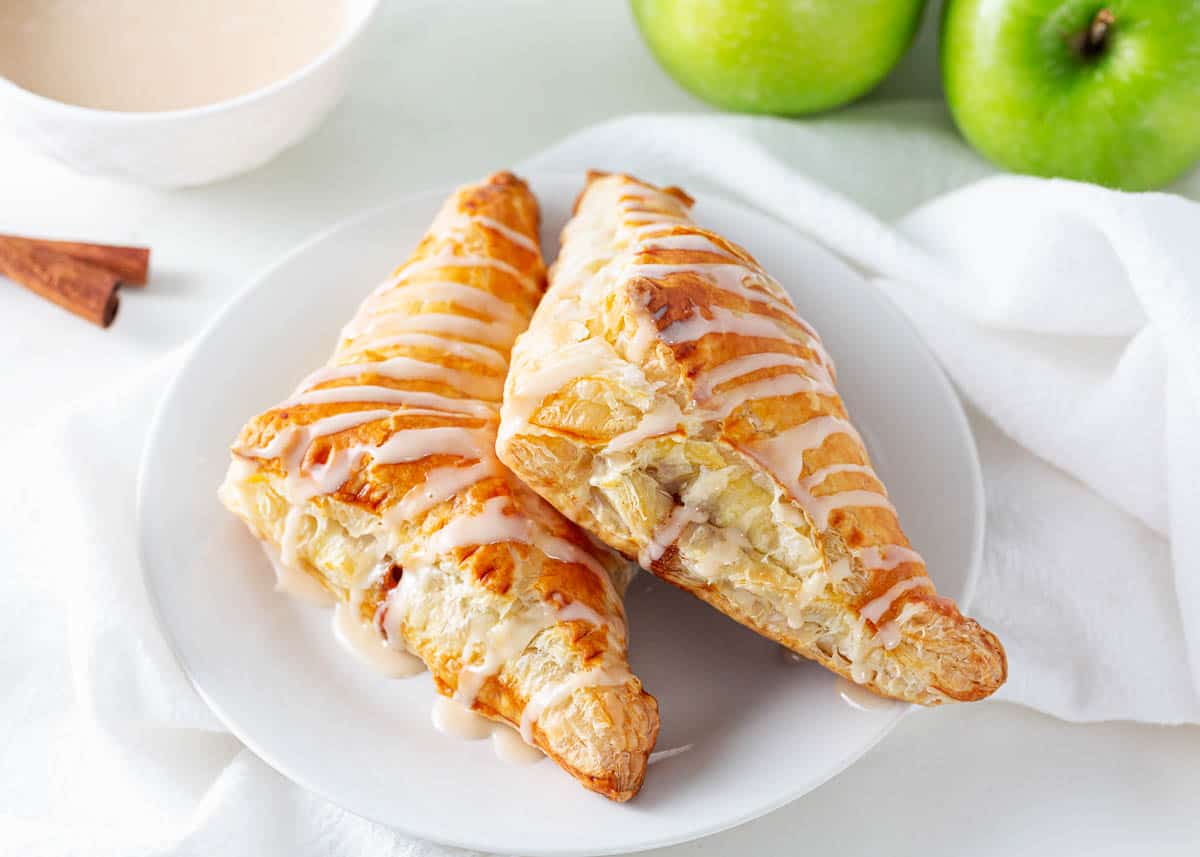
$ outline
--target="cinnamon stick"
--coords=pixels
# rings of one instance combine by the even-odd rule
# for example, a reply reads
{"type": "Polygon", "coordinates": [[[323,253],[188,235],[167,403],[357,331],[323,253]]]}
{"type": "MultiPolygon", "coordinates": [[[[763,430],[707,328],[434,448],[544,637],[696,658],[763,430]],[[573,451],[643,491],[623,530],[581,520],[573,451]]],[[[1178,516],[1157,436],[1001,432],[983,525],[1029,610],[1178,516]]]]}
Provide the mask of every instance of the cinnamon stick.
{"type": "Polygon", "coordinates": [[[143,247],[112,245],[78,242],[50,240],[11,235],[0,235],[0,239],[11,242],[21,242],[49,249],[86,263],[108,270],[117,275],[123,285],[140,286],[147,282],[151,249],[143,247]]]}
{"type": "Polygon", "coordinates": [[[77,259],[36,242],[0,236],[0,273],[81,317],[102,327],[110,325],[115,317],[119,303],[117,290],[121,278],[112,271],[77,259]]]}

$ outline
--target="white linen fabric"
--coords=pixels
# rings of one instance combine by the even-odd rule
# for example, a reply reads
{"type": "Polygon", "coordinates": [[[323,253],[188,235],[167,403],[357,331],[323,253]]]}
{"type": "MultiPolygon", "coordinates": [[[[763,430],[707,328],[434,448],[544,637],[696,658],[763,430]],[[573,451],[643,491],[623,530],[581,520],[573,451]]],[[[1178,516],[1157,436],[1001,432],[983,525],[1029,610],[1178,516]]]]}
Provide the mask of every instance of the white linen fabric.
{"type": "MultiPolygon", "coordinates": [[[[1010,655],[1010,680],[999,696],[1069,720],[1128,719],[1159,723],[1200,722],[1200,404],[1200,206],[1176,195],[1123,195],[1067,182],[986,176],[989,171],[935,120],[927,126],[864,122],[852,112],[807,124],[731,117],[640,116],[586,129],[517,169],[612,169],[739,198],[795,226],[853,263],[908,315],[954,381],[968,406],[983,462],[989,513],[984,567],[971,612],[999,634],[1010,655]]],[[[347,813],[285,781],[228,735],[189,686],[157,628],[141,582],[135,524],[135,474],[153,409],[183,355],[178,354],[40,425],[6,438],[5,486],[0,496],[4,532],[0,592],[9,608],[0,655],[0,839],[7,851],[29,855],[359,855],[366,857],[420,857],[462,853],[407,839],[347,813]]]]}

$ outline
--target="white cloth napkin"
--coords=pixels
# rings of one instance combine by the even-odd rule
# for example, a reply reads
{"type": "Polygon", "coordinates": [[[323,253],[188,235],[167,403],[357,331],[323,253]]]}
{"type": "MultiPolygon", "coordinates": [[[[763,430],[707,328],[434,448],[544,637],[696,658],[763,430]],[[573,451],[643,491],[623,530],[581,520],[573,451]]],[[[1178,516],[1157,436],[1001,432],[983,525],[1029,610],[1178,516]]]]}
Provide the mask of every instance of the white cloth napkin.
{"type": "MultiPolygon", "coordinates": [[[[852,112],[827,120],[802,124],[724,117],[633,117],[586,130],[521,166],[560,170],[607,167],[739,197],[808,233],[864,270],[912,319],[968,401],[984,465],[989,510],[985,566],[972,611],[1005,641],[1011,678],[1000,696],[1070,720],[1129,719],[1163,723],[1200,722],[1200,535],[1200,436],[1200,207],[1175,196],[1123,195],[1063,182],[991,177],[933,199],[902,217],[897,198],[921,199],[987,172],[936,120],[924,129],[857,123],[852,112]]],[[[20,854],[319,855],[334,853],[394,857],[458,853],[395,835],[312,796],[274,773],[225,732],[188,685],[155,626],[141,583],[135,536],[134,484],[146,427],[163,386],[180,364],[178,355],[26,434],[7,439],[0,513],[5,529],[0,593],[7,607],[0,658],[0,843],[20,854]]]]}

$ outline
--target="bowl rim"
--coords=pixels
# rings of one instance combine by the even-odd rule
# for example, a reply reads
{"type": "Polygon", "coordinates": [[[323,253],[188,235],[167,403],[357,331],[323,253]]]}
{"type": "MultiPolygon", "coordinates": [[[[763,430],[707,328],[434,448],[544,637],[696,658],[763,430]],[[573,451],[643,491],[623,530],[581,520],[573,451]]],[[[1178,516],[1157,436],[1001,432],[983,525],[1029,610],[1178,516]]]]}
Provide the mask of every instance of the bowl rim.
{"type": "Polygon", "coordinates": [[[264,99],[307,78],[344,51],[361,36],[381,6],[381,0],[344,0],[348,13],[356,5],[362,10],[345,23],[337,39],[314,57],[284,77],[231,98],[197,106],[155,111],[123,111],[88,107],[57,100],[34,92],[0,74],[0,93],[10,92],[39,109],[57,111],[78,118],[106,122],[140,124],[163,119],[193,118],[239,108],[264,99]]]}

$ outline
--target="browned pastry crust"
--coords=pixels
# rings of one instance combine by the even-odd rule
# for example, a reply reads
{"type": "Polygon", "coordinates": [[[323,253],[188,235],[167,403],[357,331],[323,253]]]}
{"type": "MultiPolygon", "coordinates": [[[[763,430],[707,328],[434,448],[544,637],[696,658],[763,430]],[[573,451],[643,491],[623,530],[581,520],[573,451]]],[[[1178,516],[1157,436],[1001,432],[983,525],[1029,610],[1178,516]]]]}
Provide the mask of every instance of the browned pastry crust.
{"type": "Polygon", "coordinates": [[[659,189],[629,176],[592,173],[567,228],[548,292],[515,350],[506,389],[498,454],[508,466],[559,510],[613,547],[747,626],[880,694],[926,705],[986,698],[1006,679],[1006,660],[1000,641],[935,592],[921,557],[913,550],[836,389],[836,372],[815,331],[800,318],[787,295],[744,249],[690,221],[690,197],[677,189],[659,189]]]}
{"type": "Polygon", "coordinates": [[[424,660],[440,693],[456,698],[488,717],[524,727],[525,735],[586,787],[615,800],[626,800],[639,790],[658,729],[657,704],[628,669],[625,622],[620,594],[629,573],[628,563],[581,532],[515,478],[493,455],[500,398],[511,345],[528,321],[545,287],[545,271],[538,243],[538,206],[524,182],[502,172],[451,196],[409,261],[364,303],[326,367],[307,378],[287,401],[249,420],[233,447],[234,459],[220,497],[290,567],[312,576],[393,646],[401,646],[424,660]]]}

